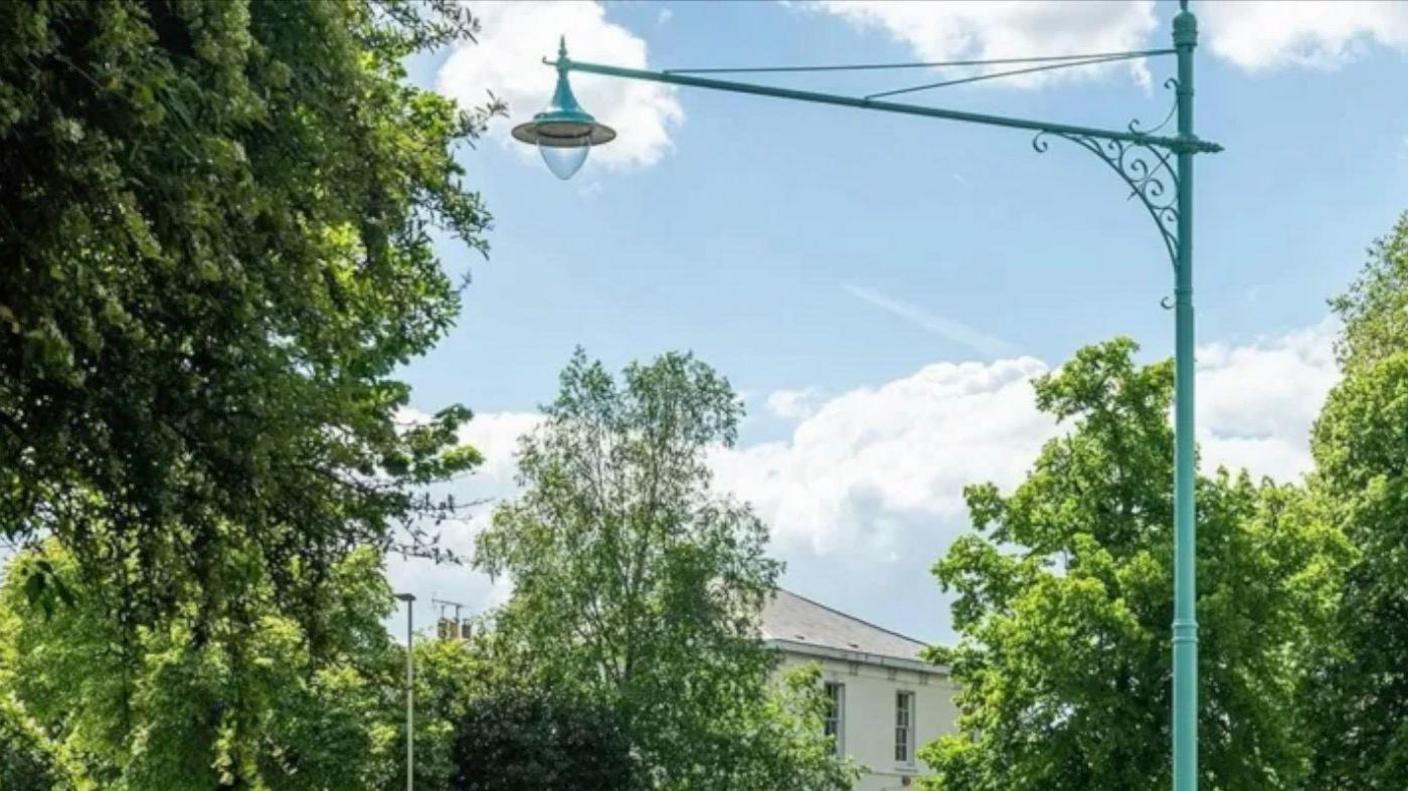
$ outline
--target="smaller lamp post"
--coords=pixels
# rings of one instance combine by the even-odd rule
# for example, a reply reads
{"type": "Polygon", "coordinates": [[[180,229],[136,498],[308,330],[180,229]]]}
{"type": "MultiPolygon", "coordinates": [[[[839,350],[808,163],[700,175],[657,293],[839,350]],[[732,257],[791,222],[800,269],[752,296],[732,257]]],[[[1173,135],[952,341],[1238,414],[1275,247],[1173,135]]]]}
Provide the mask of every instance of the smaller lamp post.
{"type": "Polygon", "coordinates": [[[406,721],[407,756],[406,781],[407,791],[413,791],[414,787],[413,773],[414,761],[414,732],[413,727],[414,703],[414,656],[413,607],[416,597],[409,593],[398,593],[396,598],[406,603],[407,619],[406,676],[406,704],[407,708],[406,721]]]}

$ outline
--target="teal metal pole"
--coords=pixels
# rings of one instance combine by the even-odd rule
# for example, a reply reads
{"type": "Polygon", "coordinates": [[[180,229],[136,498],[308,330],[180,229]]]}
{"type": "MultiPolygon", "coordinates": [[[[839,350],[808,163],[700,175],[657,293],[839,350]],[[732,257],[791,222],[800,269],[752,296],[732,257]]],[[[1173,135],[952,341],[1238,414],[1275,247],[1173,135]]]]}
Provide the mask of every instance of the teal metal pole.
{"type": "MultiPolygon", "coordinates": [[[[1173,654],[1173,710],[1172,715],[1173,791],[1196,791],[1198,784],[1198,631],[1196,613],[1195,426],[1195,342],[1193,296],[1193,150],[1185,145],[1177,149],[1178,199],[1178,241],[1175,278],[1175,456],[1174,513],[1175,520],[1173,654]]],[[[1196,19],[1183,0],[1180,11],[1173,20],[1173,37],[1178,63],[1177,107],[1179,140],[1194,140],[1193,115],[1194,78],[1193,59],[1197,36],[1196,19]]]]}

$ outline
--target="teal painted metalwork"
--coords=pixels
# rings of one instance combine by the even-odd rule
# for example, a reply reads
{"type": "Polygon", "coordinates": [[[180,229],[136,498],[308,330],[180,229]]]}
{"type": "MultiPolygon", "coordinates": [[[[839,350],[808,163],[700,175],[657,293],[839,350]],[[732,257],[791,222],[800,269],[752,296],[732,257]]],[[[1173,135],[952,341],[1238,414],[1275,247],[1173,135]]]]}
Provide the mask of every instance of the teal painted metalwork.
{"type": "Polygon", "coordinates": [[[546,64],[570,71],[786,99],[815,103],[981,124],[1055,134],[1069,134],[1158,146],[1174,152],[1185,147],[1192,151],[1209,153],[1221,151],[1221,145],[1207,141],[1152,135],[1141,132],[1112,130],[1019,118],[944,109],[763,85],[697,77],[689,75],[626,68],[560,58],[556,61],[544,60],[546,64]]]}
{"type": "MultiPolygon", "coordinates": [[[[1193,151],[1186,147],[1177,148],[1177,257],[1175,269],[1175,491],[1174,618],[1172,628],[1173,674],[1172,739],[1174,791],[1196,791],[1199,784],[1198,759],[1198,631],[1196,609],[1195,430],[1195,327],[1193,301],[1193,151]]],[[[1187,0],[1181,0],[1180,10],[1173,20],[1173,43],[1177,51],[1178,75],[1176,88],[1178,135],[1179,140],[1195,140],[1193,108],[1194,86],[1194,51],[1197,41],[1197,20],[1187,7],[1187,0]]]]}
{"type": "Polygon", "coordinates": [[[515,126],[511,134],[521,142],[556,148],[588,147],[603,144],[615,138],[615,131],[597,121],[594,117],[581,108],[571,88],[567,67],[565,36],[560,43],[558,65],[558,78],[553,97],[547,109],[534,115],[532,121],[515,126]]]}
{"type": "MultiPolygon", "coordinates": [[[[1180,185],[1178,175],[1170,164],[1172,153],[1150,145],[1118,140],[1101,139],[1093,136],[1058,133],[1057,136],[1070,141],[1093,153],[1102,160],[1132,188],[1130,198],[1138,198],[1147,209],[1162,237],[1172,265],[1176,268],[1178,264],[1179,236],[1178,222],[1180,185]]],[[[1040,153],[1047,151],[1046,132],[1040,132],[1033,138],[1032,145],[1040,153]]]]}
{"type": "Polygon", "coordinates": [[[1076,59],[1064,59],[1058,62],[1010,70],[983,73],[962,78],[951,79],[869,94],[864,97],[868,99],[875,99],[964,84],[1063,69],[1087,66],[1146,57],[1144,52],[1108,54],[1076,59]]]}
{"type": "MultiPolygon", "coordinates": [[[[777,67],[659,72],[569,60],[564,43],[555,61],[543,61],[559,70],[558,88],[550,109],[514,129],[515,138],[540,145],[596,145],[615,136],[578,106],[566,78],[571,71],[846,107],[1033,131],[1032,145],[1039,153],[1048,150],[1047,135],[1064,138],[1095,154],[1129,186],[1155,222],[1173,264],[1175,336],[1174,617],[1172,627],[1172,790],[1196,791],[1198,786],[1198,635],[1196,609],[1195,452],[1193,262],[1193,155],[1222,151],[1222,146],[1196,137],[1193,122],[1193,58],[1197,40],[1196,18],[1188,9],[1188,0],[1180,0],[1180,10],[1173,20],[1173,42],[1179,74],[1164,84],[1175,91],[1175,105],[1168,119],[1152,130],[1140,130],[1136,121],[1123,131],[967,112],[693,76],[697,73],[743,71],[807,71],[912,67],[916,64],[879,64],[827,67],[777,67]],[[1177,120],[1177,134],[1172,137],[1155,134],[1174,116],[1177,120]],[[570,132],[575,144],[553,134],[558,131],[570,132]]],[[[1104,55],[1009,59],[1005,62],[1071,61],[1070,65],[1089,65],[1139,53],[1112,53],[1104,55]]],[[[1150,50],[1147,54],[1166,54],[1168,50],[1150,50]]]]}
{"type": "Polygon", "coordinates": [[[786,73],[801,73],[847,71],[864,71],[971,66],[984,66],[1041,63],[1057,63],[1065,61],[1082,61],[1094,59],[1148,57],[1177,54],[1173,48],[1136,51],[1097,53],[1077,55],[1041,56],[976,60],[972,59],[937,61],[843,64],[686,68],[664,69],[664,74],[786,73]]]}

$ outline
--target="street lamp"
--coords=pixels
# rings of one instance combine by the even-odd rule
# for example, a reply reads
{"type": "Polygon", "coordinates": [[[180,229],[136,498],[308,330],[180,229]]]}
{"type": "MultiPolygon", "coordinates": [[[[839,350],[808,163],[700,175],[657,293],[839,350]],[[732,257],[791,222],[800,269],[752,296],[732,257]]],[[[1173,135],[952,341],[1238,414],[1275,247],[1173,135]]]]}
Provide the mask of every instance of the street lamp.
{"type": "Polygon", "coordinates": [[[407,752],[406,785],[407,791],[413,791],[414,787],[413,773],[414,759],[414,732],[413,728],[414,716],[414,656],[413,607],[416,597],[409,593],[397,593],[394,597],[406,603],[407,621],[406,672],[406,730],[407,752]]]}
{"type": "Polygon", "coordinates": [[[557,85],[552,99],[547,109],[535,115],[532,121],[518,125],[512,131],[512,135],[520,141],[537,146],[541,156],[551,172],[563,180],[570,179],[584,164],[592,146],[608,143],[616,137],[615,131],[598,121],[580,107],[571,89],[568,74],[565,37],[560,41],[557,85]]]}
{"type": "Polygon", "coordinates": [[[1172,627],[1172,775],[1174,791],[1196,791],[1198,785],[1197,726],[1198,713],[1194,467],[1194,314],[1192,300],[1193,268],[1193,156],[1220,151],[1222,146],[1197,138],[1193,130],[1194,60],[1198,25],[1185,0],[1180,0],[1180,10],[1173,19],[1173,49],[945,63],[675,70],[659,72],[569,60],[564,40],[555,61],[543,61],[558,70],[557,88],[550,108],[512,130],[515,138],[538,146],[550,168],[561,178],[569,178],[582,166],[591,147],[609,142],[616,134],[580,108],[571,91],[567,76],[571,71],[1031,131],[1037,152],[1047,151],[1049,136],[1067,140],[1095,154],[1127,184],[1152,217],[1173,265],[1175,282],[1173,303],[1175,331],[1174,617],[1172,627]],[[1163,55],[1177,56],[1177,76],[1165,84],[1175,90],[1176,135],[1156,135],[1162,126],[1144,131],[1135,121],[1122,131],[943,109],[892,101],[894,96],[980,80],[1163,55]],[[723,80],[697,75],[748,72],[792,72],[951,66],[1018,67],[858,97],[723,80]]]}

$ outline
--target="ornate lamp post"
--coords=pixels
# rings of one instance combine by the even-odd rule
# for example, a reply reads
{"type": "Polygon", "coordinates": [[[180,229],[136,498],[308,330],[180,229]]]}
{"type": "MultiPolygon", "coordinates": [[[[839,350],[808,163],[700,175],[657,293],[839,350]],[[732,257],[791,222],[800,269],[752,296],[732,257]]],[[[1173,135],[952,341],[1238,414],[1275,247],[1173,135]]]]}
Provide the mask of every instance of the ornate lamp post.
{"type": "Polygon", "coordinates": [[[591,147],[610,142],[617,134],[581,109],[572,93],[568,75],[577,72],[1009,128],[1036,132],[1031,145],[1040,153],[1048,149],[1048,136],[1065,139],[1095,154],[1125,182],[1150,213],[1172,262],[1175,286],[1172,306],[1175,316],[1175,529],[1172,738],[1174,791],[1196,791],[1198,785],[1197,750],[1197,650],[1195,528],[1193,238],[1193,159],[1196,154],[1222,151],[1222,146],[1197,138],[1193,127],[1194,51],[1197,40],[1196,19],[1183,0],[1173,22],[1172,49],[945,63],[647,71],[570,60],[563,42],[556,61],[543,61],[558,70],[557,90],[548,109],[513,129],[515,139],[538,146],[551,170],[561,178],[569,178],[583,165],[591,147]],[[1134,121],[1124,130],[1111,130],[1035,120],[949,110],[891,101],[888,97],[967,82],[1059,69],[1166,55],[1177,57],[1177,76],[1164,84],[1175,90],[1176,135],[1157,134],[1164,125],[1145,131],[1134,121]],[[798,90],[698,76],[704,74],[957,66],[1022,66],[1018,68],[857,97],[798,90]]]}

